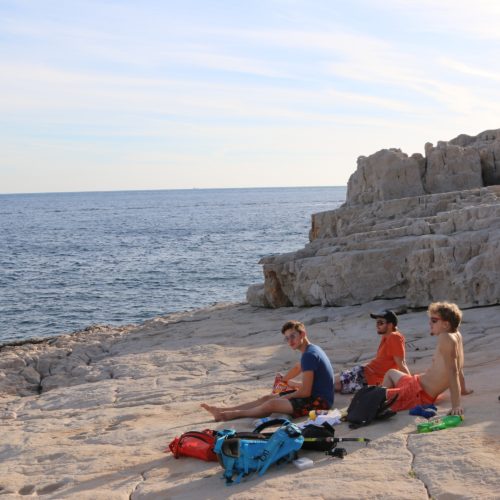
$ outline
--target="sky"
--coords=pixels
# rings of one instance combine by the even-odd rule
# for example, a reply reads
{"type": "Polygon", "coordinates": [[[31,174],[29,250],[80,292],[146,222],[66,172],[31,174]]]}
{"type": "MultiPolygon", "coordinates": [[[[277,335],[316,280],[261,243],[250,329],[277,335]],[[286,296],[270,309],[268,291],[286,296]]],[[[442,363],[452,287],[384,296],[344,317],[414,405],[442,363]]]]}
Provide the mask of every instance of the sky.
{"type": "Polygon", "coordinates": [[[472,135],[500,127],[500,3],[496,0],[405,0],[175,0],[60,0],[0,0],[0,193],[295,186],[345,186],[359,158],[393,146],[408,154],[424,152],[424,143],[451,139],[462,133],[472,135]]]}

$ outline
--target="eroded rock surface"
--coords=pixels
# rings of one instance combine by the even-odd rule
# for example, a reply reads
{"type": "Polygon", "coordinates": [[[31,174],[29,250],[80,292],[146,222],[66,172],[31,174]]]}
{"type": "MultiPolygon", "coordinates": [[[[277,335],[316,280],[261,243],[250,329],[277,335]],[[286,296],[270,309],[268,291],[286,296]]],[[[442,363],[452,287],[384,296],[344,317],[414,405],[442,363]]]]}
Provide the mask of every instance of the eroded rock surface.
{"type": "Polygon", "coordinates": [[[113,370],[105,363],[110,354],[111,347],[125,331],[130,331],[127,327],[113,327],[95,325],[81,332],[51,338],[35,342],[26,341],[19,345],[15,343],[0,347],[0,393],[26,396],[41,393],[55,387],[76,385],[86,381],[90,382],[113,378],[113,370]]]}
{"type": "MultiPolygon", "coordinates": [[[[177,314],[125,329],[101,328],[61,338],[60,342],[29,344],[0,350],[0,373],[10,385],[0,385],[0,497],[7,500],[33,496],[49,499],[129,499],[198,498],[301,499],[308,497],[337,498],[425,499],[431,498],[497,498],[500,487],[500,423],[498,419],[498,353],[500,349],[500,306],[465,310],[462,330],[465,352],[465,378],[473,393],[462,400],[466,418],[460,427],[430,434],[416,434],[417,418],[403,411],[394,418],[352,431],[345,422],[336,427],[337,437],[364,436],[373,441],[366,447],[358,443],[341,443],[348,453],[344,460],[333,459],[318,451],[300,451],[315,462],[312,468],[300,472],[292,465],[271,468],[263,477],[253,477],[239,485],[225,486],[220,465],[163,453],[170,440],[188,430],[233,428],[241,431],[253,429],[252,418],[216,423],[198,406],[203,402],[228,405],[251,400],[269,393],[276,371],[288,369],[296,363],[299,356],[283,343],[280,326],[293,317],[306,323],[311,340],[324,349],[338,371],[372,358],[379,340],[368,312],[391,306],[398,312],[400,327],[407,339],[407,363],[413,374],[429,366],[436,339],[429,336],[426,313],[408,311],[404,300],[371,302],[357,307],[261,309],[245,305],[233,305],[177,314]],[[40,392],[29,393],[27,386],[36,387],[38,377],[31,369],[18,394],[6,393],[3,388],[15,389],[16,377],[34,359],[55,375],[39,376],[52,382],[40,392]],[[387,471],[391,471],[391,485],[387,487],[387,471]]],[[[437,406],[442,415],[451,407],[447,392],[437,406]]],[[[350,396],[336,395],[335,408],[342,409],[348,404],[350,396]]]]}
{"type": "Polygon", "coordinates": [[[426,307],[430,301],[446,299],[465,307],[500,303],[500,130],[483,132],[476,137],[460,136],[452,141],[426,145],[426,157],[416,154],[410,157],[398,150],[384,150],[358,160],[358,168],[349,181],[346,204],[336,210],[313,214],[309,245],[297,252],[262,258],[265,284],[250,286],[246,297],[251,305],[268,307],[326,305],[353,305],[373,300],[406,297],[411,307],[426,307]]]}

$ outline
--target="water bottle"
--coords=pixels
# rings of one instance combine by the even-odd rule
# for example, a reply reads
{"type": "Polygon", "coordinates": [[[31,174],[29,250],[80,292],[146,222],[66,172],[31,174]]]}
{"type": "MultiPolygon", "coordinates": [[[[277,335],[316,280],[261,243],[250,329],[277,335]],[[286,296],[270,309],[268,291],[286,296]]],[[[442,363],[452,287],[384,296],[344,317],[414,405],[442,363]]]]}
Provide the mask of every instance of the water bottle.
{"type": "Polygon", "coordinates": [[[461,415],[448,415],[432,421],[417,424],[417,432],[420,433],[430,432],[444,429],[459,426],[465,418],[461,415]]]}

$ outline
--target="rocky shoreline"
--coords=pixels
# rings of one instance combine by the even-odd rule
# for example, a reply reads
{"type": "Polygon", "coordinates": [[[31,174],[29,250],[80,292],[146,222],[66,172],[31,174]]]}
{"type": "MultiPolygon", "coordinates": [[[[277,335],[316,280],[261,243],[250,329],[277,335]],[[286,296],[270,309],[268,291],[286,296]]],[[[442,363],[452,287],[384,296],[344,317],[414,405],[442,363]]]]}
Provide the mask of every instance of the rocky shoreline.
{"type": "MultiPolygon", "coordinates": [[[[429,365],[435,339],[429,336],[425,311],[411,311],[402,299],[393,301],[378,301],[358,306],[263,309],[244,304],[230,304],[157,318],[140,325],[120,328],[102,327],[37,343],[6,347],[0,351],[0,421],[0,491],[5,499],[38,496],[49,498],[155,499],[160,498],[300,498],[309,495],[334,498],[495,498],[500,490],[498,373],[500,345],[500,305],[465,310],[462,330],[466,353],[465,376],[474,393],[463,400],[467,418],[461,427],[427,435],[415,434],[417,418],[403,412],[390,420],[363,428],[362,435],[373,440],[369,447],[350,446],[343,462],[315,452],[303,453],[314,461],[314,467],[300,472],[291,465],[273,469],[263,477],[229,488],[223,484],[220,465],[179,458],[163,453],[169,441],[186,430],[228,427],[211,421],[198,405],[204,401],[229,402],[266,394],[277,370],[291,366],[297,359],[283,344],[279,329],[284,320],[295,318],[304,321],[313,340],[322,346],[332,360],[336,370],[370,358],[378,344],[368,311],[390,306],[399,311],[401,328],[407,339],[409,367],[414,373],[429,365]]],[[[231,422],[231,428],[252,429],[250,418],[231,422]]],[[[356,436],[344,423],[337,429],[337,436],[356,436]]],[[[348,404],[348,396],[337,396],[335,407],[342,408],[348,404]]],[[[439,404],[441,414],[449,408],[448,393],[439,404]]]]}
{"type": "MultiPolygon", "coordinates": [[[[308,497],[347,499],[371,498],[402,499],[499,498],[500,476],[499,362],[500,358],[500,130],[426,146],[426,158],[388,149],[358,160],[358,168],[349,181],[347,203],[337,210],[313,215],[309,244],[303,250],[262,259],[265,283],[249,287],[246,304],[228,304],[156,318],[142,324],[117,327],[96,325],[81,332],[50,338],[12,343],[0,346],[0,495],[7,500],[39,495],[48,499],[129,499],[266,498],[301,499],[308,497]],[[416,434],[417,418],[403,411],[393,418],[353,432],[344,422],[338,426],[337,437],[363,436],[373,440],[367,448],[346,444],[348,455],[343,461],[314,452],[302,453],[315,461],[313,468],[300,471],[290,465],[270,470],[266,475],[229,488],[224,485],[219,464],[176,458],[162,452],[173,438],[188,430],[231,428],[250,431],[254,426],[249,418],[219,425],[200,409],[200,402],[229,404],[269,393],[276,372],[285,370],[296,363],[296,356],[282,342],[280,327],[289,318],[304,321],[312,341],[323,347],[337,371],[372,358],[378,342],[369,312],[391,307],[398,313],[407,344],[407,361],[411,373],[420,373],[430,364],[436,338],[430,337],[425,307],[434,299],[453,300],[465,309],[461,331],[464,339],[466,385],[475,391],[464,399],[465,421],[457,428],[426,434],[416,434]]],[[[441,416],[451,407],[447,392],[438,402],[441,416]]],[[[348,396],[337,395],[334,406],[340,410],[349,404],[348,396]]]]}

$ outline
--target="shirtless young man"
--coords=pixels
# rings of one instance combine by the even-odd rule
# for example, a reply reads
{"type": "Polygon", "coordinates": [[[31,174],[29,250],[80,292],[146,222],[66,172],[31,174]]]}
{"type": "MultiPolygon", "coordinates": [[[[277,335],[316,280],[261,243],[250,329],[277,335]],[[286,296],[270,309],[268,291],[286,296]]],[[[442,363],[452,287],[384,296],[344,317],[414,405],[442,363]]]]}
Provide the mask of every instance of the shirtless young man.
{"type": "Polygon", "coordinates": [[[464,355],[462,337],[458,330],[462,317],[462,313],[456,304],[443,302],[431,303],[428,309],[430,327],[432,336],[437,336],[437,345],[430,368],[423,374],[411,376],[394,369],[389,370],[386,374],[382,385],[388,388],[387,399],[391,399],[397,392],[398,397],[390,409],[396,411],[406,410],[418,405],[433,403],[439,395],[447,389],[450,390],[452,408],[448,414],[455,415],[462,415],[461,396],[469,394],[474,391],[466,389],[463,371],[464,361],[464,355]]]}
{"type": "Polygon", "coordinates": [[[295,418],[307,415],[311,410],[318,409],[328,410],[332,407],[334,399],[333,383],[333,371],[330,361],[322,349],[309,341],[305,327],[301,322],[293,320],[285,323],[282,328],[283,339],[292,349],[301,353],[300,363],[296,364],[284,377],[288,380],[302,373],[302,384],[294,384],[296,390],[288,391],[278,394],[271,394],[251,402],[231,407],[221,407],[209,405],[205,403],[201,404],[202,408],[211,413],[216,421],[223,421],[247,417],[264,417],[274,413],[288,414],[295,418]]]}

